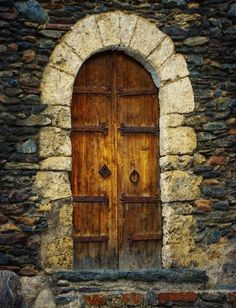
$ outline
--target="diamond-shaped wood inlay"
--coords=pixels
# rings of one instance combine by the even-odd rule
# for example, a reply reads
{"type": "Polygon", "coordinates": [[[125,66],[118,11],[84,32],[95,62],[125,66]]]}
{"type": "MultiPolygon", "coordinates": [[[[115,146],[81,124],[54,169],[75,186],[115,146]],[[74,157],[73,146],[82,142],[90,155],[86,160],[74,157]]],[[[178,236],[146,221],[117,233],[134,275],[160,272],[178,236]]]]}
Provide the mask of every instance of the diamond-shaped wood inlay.
{"type": "Polygon", "coordinates": [[[105,179],[111,175],[111,171],[107,166],[105,163],[100,169],[99,172],[100,175],[105,179]]]}

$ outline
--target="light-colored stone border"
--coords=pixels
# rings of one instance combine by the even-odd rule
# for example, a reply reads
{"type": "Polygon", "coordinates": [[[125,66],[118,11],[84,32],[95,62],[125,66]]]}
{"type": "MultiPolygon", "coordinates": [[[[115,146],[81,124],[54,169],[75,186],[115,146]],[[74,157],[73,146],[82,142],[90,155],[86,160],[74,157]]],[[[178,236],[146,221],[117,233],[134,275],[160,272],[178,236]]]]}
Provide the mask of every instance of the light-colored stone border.
{"type": "MultiPolygon", "coordinates": [[[[181,54],[175,54],[172,39],[159,30],[154,23],[136,15],[123,13],[119,11],[85,17],[76,23],[73,28],[64,35],[59,43],[55,48],[45,69],[42,82],[42,102],[48,106],[43,112],[53,120],[51,126],[42,128],[39,137],[39,152],[41,159],[41,169],[36,176],[35,189],[44,202],[43,206],[48,209],[55,200],[71,197],[71,192],[68,173],[71,168],[71,151],[70,132],[71,122],[70,109],[74,80],[83,62],[94,54],[106,50],[121,50],[138,60],[150,72],[155,83],[159,89],[160,127],[160,153],[162,162],[166,165],[171,164],[178,155],[186,155],[191,156],[196,147],[196,137],[192,128],[184,126],[184,114],[194,110],[194,96],[185,59],[181,54]]],[[[174,171],[161,172],[161,199],[164,205],[174,202],[194,200],[199,196],[199,187],[200,179],[187,171],[174,170],[174,171]]],[[[43,247],[48,247],[48,257],[44,265],[48,267],[62,268],[71,267],[72,251],[67,251],[72,245],[68,229],[72,224],[71,215],[67,215],[68,221],[62,219],[57,222],[62,224],[49,229],[49,235],[43,239],[43,247]],[[63,235],[63,222],[66,226],[66,234],[63,235]],[[53,253],[57,247],[57,259],[53,253]],[[66,237],[65,243],[60,239],[66,237]]],[[[163,266],[171,264],[170,260],[165,260],[165,256],[170,255],[170,251],[163,250],[163,266]]],[[[168,225],[164,216],[164,238],[168,233],[168,225]]],[[[163,242],[170,246],[166,237],[163,242]]],[[[60,211],[64,212],[63,207],[58,212],[60,218],[60,211]]]]}

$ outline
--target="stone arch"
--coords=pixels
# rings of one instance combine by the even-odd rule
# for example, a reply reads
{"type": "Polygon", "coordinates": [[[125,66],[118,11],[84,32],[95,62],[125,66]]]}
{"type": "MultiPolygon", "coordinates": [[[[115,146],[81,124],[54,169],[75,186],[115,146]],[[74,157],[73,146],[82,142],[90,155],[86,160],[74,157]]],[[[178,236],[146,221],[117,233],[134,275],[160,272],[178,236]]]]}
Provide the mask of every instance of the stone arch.
{"type": "MultiPolygon", "coordinates": [[[[46,267],[71,267],[72,261],[72,240],[70,235],[72,225],[71,216],[71,201],[60,201],[71,197],[71,193],[69,181],[69,172],[71,168],[70,109],[74,80],[83,62],[95,53],[110,49],[122,50],[142,63],[151,74],[155,83],[159,88],[160,120],[160,165],[164,166],[161,173],[161,198],[163,206],[169,202],[178,202],[194,200],[199,196],[199,184],[201,179],[187,171],[178,170],[178,166],[172,171],[165,171],[165,166],[173,163],[173,159],[178,160],[178,155],[185,155],[189,160],[196,147],[196,137],[192,128],[184,126],[184,114],[194,110],[194,96],[185,59],[181,54],[175,53],[174,46],[171,38],[159,30],[155,24],[139,16],[118,11],[88,16],[78,21],[62,38],[60,42],[55,48],[45,69],[42,82],[42,102],[48,106],[43,113],[51,117],[52,122],[51,126],[42,128],[39,137],[39,154],[41,159],[40,170],[37,174],[35,181],[35,189],[43,201],[43,206],[48,205],[48,210],[52,216],[57,215],[60,226],[49,227],[48,235],[42,239],[42,246],[44,258],[43,262],[46,267]],[[54,204],[59,202],[60,206],[54,204]],[[178,189],[179,185],[183,189],[178,189]]],[[[171,254],[168,244],[168,230],[171,226],[168,219],[168,210],[164,210],[164,234],[163,263],[165,267],[171,265],[171,254]]]]}

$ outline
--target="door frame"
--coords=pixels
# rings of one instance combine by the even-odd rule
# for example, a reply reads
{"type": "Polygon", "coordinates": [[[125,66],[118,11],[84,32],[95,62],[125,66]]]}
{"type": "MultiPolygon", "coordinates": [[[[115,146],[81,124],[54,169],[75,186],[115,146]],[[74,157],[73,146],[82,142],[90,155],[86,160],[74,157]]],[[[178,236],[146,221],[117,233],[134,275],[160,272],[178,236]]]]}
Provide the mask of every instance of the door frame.
{"type": "MultiPolygon", "coordinates": [[[[191,157],[196,147],[196,136],[194,130],[190,127],[184,126],[184,116],[194,110],[194,97],[186,62],[183,56],[175,53],[171,38],[159,30],[153,22],[133,14],[118,11],[88,16],[80,20],[61,38],[60,43],[56,46],[44,71],[41,88],[41,99],[46,108],[42,113],[51,119],[51,125],[41,128],[39,135],[39,155],[41,160],[40,169],[35,178],[34,187],[41,200],[42,205],[48,205],[48,217],[57,221],[49,227],[47,234],[42,236],[41,247],[41,254],[42,266],[48,268],[72,268],[73,264],[72,232],[72,207],[69,174],[71,169],[70,114],[70,107],[74,80],[83,62],[93,54],[105,50],[121,50],[137,60],[151,73],[154,82],[159,89],[160,123],[160,160],[161,172],[160,177],[163,224],[163,240],[162,259],[164,267],[170,267],[172,263],[181,265],[181,258],[176,251],[178,245],[171,239],[171,225],[175,218],[171,217],[170,206],[173,202],[186,202],[199,198],[201,178],[192,174],[190,169],[182,170],[177,164],[171,172],[166,166],[173,165],[173,156],[186,155],[191,157]],[[185,189],[175,189],[181,184],[185,189]]],[[[179,224],[179,233],[182,233],[183,225],[179,224]]],[[[189,245],[193,242],[190,238],[189,245]]]]}

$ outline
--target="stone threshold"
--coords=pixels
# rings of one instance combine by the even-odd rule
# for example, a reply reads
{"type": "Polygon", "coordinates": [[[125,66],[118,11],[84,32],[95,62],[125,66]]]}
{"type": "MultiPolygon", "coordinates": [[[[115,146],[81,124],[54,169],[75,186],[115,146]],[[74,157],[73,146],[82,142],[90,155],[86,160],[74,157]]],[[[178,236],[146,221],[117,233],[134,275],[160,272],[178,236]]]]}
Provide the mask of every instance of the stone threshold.
{"type": "Polygon", "coordinates": [[[171,269],[154,269],[131,271],[109,270],[77,270],[59,271],[51,273],[52,279],[55,282],[59,280],[66,280],[72,282],[91,281],[95,280],[102,281],[116,281],[122,279],[134,281],[151,282],[155,282],[180,283],[208,283],[208,277],[204,270],[197,269],[175,268],[171,269]]]}

